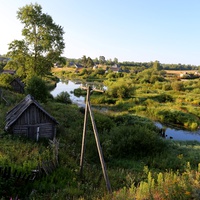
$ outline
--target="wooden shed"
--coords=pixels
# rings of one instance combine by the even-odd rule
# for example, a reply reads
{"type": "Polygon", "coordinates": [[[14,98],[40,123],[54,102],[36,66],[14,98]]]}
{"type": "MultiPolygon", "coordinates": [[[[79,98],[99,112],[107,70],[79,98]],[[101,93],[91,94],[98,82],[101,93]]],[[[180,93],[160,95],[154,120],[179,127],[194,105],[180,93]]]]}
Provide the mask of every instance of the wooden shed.
{"type": "Polygon", "coordinates": [[[19,78],[16,78],[12,80],[10,84],[14,91],[20,93],[24,93],[24,85],[19,78]]]}
{"type": "Polygon", "coordinates": [[[22,135],[27,136],[27,137],[32,139],[39,140],[39,138],[47,138],[52,139],[57,136],[56,135],[56,127],[58,123],[55,118],[54,118],[48,113],[42,107],[31,95],[27,95],[22,101],[7,113],[6,117],[6,121],[5,130],[13,134],[18,135],[22,135]]]}

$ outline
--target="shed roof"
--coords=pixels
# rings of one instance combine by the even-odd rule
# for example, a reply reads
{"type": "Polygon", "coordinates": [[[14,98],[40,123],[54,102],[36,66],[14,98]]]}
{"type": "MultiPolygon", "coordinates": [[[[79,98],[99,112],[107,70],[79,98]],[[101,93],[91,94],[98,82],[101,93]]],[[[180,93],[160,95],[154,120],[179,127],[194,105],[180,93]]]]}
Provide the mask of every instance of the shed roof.
{"type": "Polygon", "coordinates": [[[55,118],[51,116],[48,112],[44,110],[40,104],[29,94],[23,99],[23,100],[8,112],[6,116],[6,121],[5,130],[7,130],[14,124],[17,120],[31,104],[34,104],[36,106],[44,113],[53,121],[57,124],[58,124],[58,123],[55,118]]]}
{"type": "Polygon", "coordinates": [[[23,89],[24,87],[24,83],[18,78],[16,78],[12,80],[10,84],[14,83],[12,82],[17,82],[23,89]]]}

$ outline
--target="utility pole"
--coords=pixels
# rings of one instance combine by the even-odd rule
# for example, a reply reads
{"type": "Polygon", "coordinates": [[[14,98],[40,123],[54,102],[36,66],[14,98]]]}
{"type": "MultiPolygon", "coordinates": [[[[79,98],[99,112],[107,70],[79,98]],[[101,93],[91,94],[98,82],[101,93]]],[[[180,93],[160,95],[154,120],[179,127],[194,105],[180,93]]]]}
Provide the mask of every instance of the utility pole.
{"type": "Polygon", "coordinates": [[[84,125],[83,129],[82,144],[81,152],[80,165],[80,173],[82,176],[83,166],[83,162],[85,150],[85,145],[86,131],[88,115],[88,110],[89,112],[93,128],[93,130],[97,147],[98,152],[100,160],[103,173],[104,178],[106,183],[107,190],[111,193],[112,192],[110,183],[107,172],[106,166],[103,155],[102,149],[101,147],[98,133],[94,119],[94,118],[90,104],[90,98],[91,88],[89,87],[87,87],[87,94],[86,99],[85,112],[84,125]]]}

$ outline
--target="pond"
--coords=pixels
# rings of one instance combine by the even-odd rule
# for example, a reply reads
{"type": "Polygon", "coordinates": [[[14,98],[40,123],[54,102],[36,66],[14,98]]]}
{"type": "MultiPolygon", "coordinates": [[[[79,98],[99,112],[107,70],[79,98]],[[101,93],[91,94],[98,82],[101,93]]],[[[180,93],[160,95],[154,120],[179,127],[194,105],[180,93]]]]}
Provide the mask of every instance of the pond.
{"type": "Polygon", "coordinates": [[[85,107],[85,98],[84,96],[80,96],[78,97],[76,96],[71,92],[75,91],[73,90],[79,88],[81,84],[80,82],[76,83],[78,82],[72,82],[71,80],[67,80],[65,81],[61,81],[57,83],[55,89],[51,91],[51,95],[52,93],[53,97],[55,97],[62,92],[65,91],[69,93],[71,101],[72,101],[72,103],[76,104],[80,107],[85,107]]]}
{"type": "MultiPolygon", "coordinates": [[[[81,82],[77,82],[69,80],[65,81],[61,81],[57,83],[56,87],[52,92],[51,90],[51,94],[55,97],[60,93],[64,91],[67,91],[69,94],[72,101],[72,103],[76,104],[80,107],[85,107],[85,97],[83,96],[78,97],[73,94],[72,91],[73,91],[81,86],[81,82]]],[[[190,131],[177,129],[172,127],[166,127],[165,125],[166,129],[165,134],[167,135],[166,139],[180,140],[185,141],[189,141],[189,140],[193,141],[195,140],[200,142],[200,130],[194,131],[190,131]]],[[[164,126],[160,123],[155,121],[155,125],[160,128],[161,128],[164,126]]]]}

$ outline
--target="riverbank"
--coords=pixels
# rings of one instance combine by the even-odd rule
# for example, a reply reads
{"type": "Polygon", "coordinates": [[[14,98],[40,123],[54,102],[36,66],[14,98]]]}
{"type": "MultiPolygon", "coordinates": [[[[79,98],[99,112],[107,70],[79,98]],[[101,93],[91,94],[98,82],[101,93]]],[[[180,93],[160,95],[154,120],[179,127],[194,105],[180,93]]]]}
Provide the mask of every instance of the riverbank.
{"type": "MultiPolygon", "coordinates": [[[[189,130],[182,129],[179,125],[179,127],[173,126],[175,125],[170,126],[165,124],[161,125],[163,124],[156,122],[156,125],[160,128],[164,126],[165,126],[167,138],[165,139],[170,139],[184,141],[194,141],[192,140],[200,141],[200,130],[193,131],[189,130]]],[[[78,96],[74,95],[73,91],[77,88],[78,90],[81,85],[80,80],[78,84],[77,81],[65,80],[67,81],[61,81],[57,84],[56,88],[50,93],[54,96],[55,96],[61,92],[63,91],[67,91],[70,95],[72,102],[80,107],[85,107],[85,95],[83,96],[78,96]]],[[[111,115],[115,115],[118,113],[131,114],[135,114],[127,110],[120,111],[120,109],[119,108],[115,109],[115,105],[109,106],[111,105],[107,105],[101,104],[102,105],[95,104],[95,101],[100,97],[91,95],[91,100],[94,110],[95,108],[101,112],[106,113],[110,113],[111,115]]]]}

